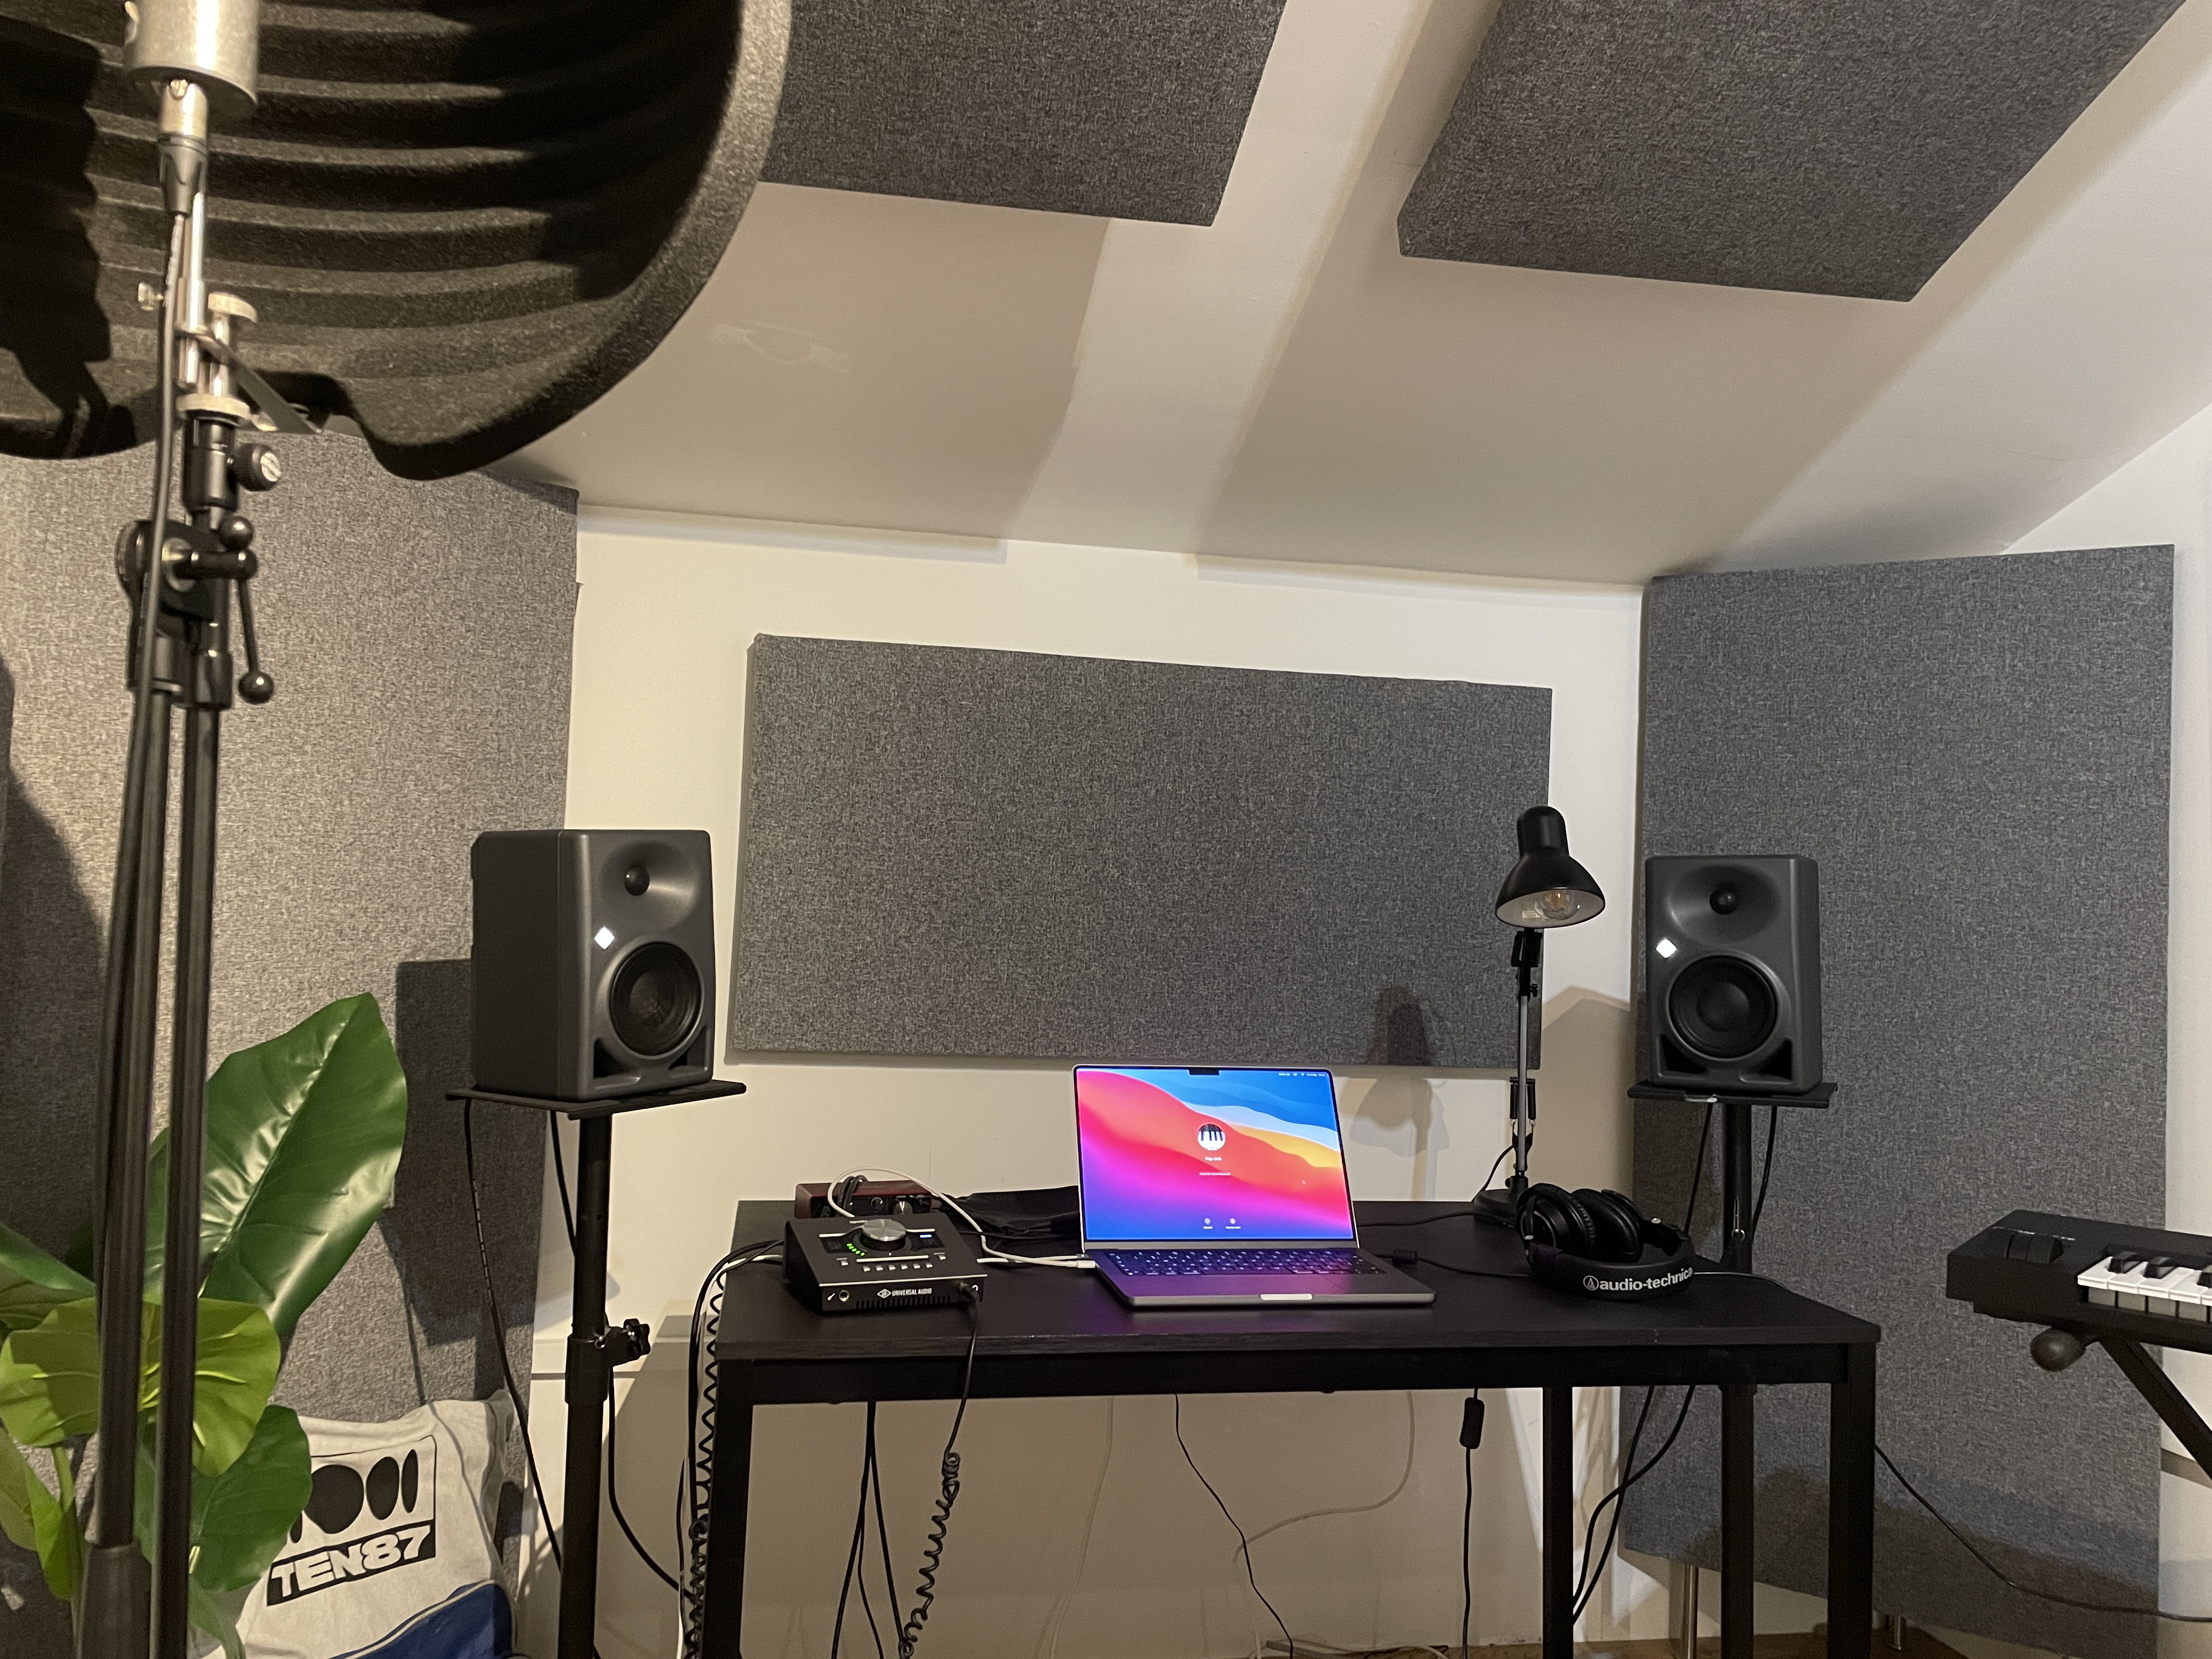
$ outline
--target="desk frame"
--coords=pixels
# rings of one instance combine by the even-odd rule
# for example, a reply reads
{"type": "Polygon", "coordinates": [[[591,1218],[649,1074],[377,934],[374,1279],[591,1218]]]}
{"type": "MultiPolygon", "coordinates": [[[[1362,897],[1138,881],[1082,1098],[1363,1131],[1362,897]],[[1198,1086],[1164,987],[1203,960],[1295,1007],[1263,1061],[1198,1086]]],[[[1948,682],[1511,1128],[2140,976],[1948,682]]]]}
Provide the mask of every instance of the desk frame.
{"type": "MultiPolygon", "coordinates": [[[[1336,1347],[1231,1343],[1147,1348],[1090,1339],[992,1338],[988,1297],[971,1398],[989,1399],[1187,1394],[1448,1390],[1531,1387],[1543,1389],[1543,1659],[1571,1659],[1574,1556],[1573,1392],[1576,1388],[1716,1384],[1722,1394],[1721,1659],[1752,1659],[1755,1391],[1760,1385],[1826,1384],[1830,1391],[1827,1659],[1868,1659],[1872,1636],[1875,1328],[1833,1315],[1835,1327],[1864,1340],[1756,1340],[1662,1346],[1651,1336],[1596,1345],[1336,1347]]],[[[707,1659],[739,1659],[754,1415],[763,1405],[957,1399],[965,1343],[946,1327],[943,1352],[794,1354],[785,1343],[750,1358],[745,1338],[726,1330],[719,1342],[719,1390],[701,1650],[707,1659]]]]}

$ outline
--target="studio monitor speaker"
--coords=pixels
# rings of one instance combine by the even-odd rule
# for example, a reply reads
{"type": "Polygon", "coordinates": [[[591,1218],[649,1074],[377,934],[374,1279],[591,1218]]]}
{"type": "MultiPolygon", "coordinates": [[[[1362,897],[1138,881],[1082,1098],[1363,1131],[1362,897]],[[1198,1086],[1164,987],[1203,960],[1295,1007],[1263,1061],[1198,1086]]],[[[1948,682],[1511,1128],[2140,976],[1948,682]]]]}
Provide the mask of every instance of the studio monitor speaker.
{"type": "Polygon", "coordinates": [[[1820,1036],[1817,865],[1797,856],[1656,857],[1646,860],[1642,1069],[1646,1081],[1671,1088],[1778,1094],[1808,1091],[1823,1081],[1820,1036]]]}
{"type": "Polygon", "coordinates": [[[672,1089],[709,1081],[714,991],[710,840],[705,831],[567,830],[485,832],[472,847],[474,1053],[477,1087],[489,1091],[588,1102],[672,1089]]]}

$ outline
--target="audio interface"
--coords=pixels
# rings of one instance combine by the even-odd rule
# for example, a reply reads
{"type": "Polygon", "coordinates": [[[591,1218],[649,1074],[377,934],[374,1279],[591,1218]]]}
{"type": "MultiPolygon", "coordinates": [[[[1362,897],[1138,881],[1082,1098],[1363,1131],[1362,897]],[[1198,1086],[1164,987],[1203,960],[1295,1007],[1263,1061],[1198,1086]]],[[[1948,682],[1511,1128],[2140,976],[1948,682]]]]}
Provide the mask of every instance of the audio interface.
{"type": "Polygon", "coordinates": [[[784,1261],[787,1279],[793,1293],[809,1307],[824,1315],[878,1311],[905,1307],[957,1305],[981,1291],[985,1275],[967,1240],[945,1219],[933,1216],[793,1218],[786,1222],[784,1261]]]}

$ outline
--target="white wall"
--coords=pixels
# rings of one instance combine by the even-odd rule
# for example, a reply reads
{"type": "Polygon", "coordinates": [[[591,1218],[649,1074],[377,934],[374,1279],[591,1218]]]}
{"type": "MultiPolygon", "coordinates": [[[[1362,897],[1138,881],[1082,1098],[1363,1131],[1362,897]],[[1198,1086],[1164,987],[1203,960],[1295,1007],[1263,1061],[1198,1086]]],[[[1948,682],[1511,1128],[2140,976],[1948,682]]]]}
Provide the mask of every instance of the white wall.
{"type": "MultiPolygon", "coordinates": [[[[760,632],[1021,649],[1199,664],[1540,684],[1554,690],[1551,798],[1568,816],[1577,852],[1620,902],[1596,922],[1556,936],[1549,957],[1545,1117],[1537,1172],[1574,1183],[1625,1185],[1628,1162],[1628,896],[1632,890],[1640,598],[1632,591],[1269,565],[1121,550],[818,532],[675,519],[592,520],[580,536],[568,823],[702,827],[714,833],[720,894],[734,890],[747,645],[760,632]]],[[[981,1403],[963,1431],[964,1485],[928,1646],[974,1659],[1054,1650],[1072,1659],[1244,1654],[1273,1632],[1243,1584],[1232,1535],[1176,1451],[1164,1399],[981,1403]]],[[[616,1133],[610,1316],[660,1320],[728,1244],[733,1206],[865,1163],[891,1164],[952,1190],[1060,1184],[1073,1180],[1072,1115],[1065,1071],[1027,1065],[887,1065],[855,1060],[723,1066],[750,1087],[744,1098],[619,1119],[616,1133]]],[[[1304,1521],[1255,1547],[1261,1583],[1301,1639],[1358,1646],[1456,1638],[1461,1476],[1454,1395],[1194,1397],[1183,1413],[1191,1448],[1249,1531],[1311,1510],[1395,1499],[1371,1513],[1304,1521]]],[[[757,1443],[747,1652],[757,1659],[825,1654],[858,1474],[859,1407],[766,1409],[757,1443]]],[[[1504,1086],[1493,1076],[1349,1073],[1342,1078],[1354,1191],[1361,1197],[1455,1197],[1473,1190],[1504,1141],[1504,1086]]],[[[1496,1397],[1477,1472],[1475,1639],[1531,1640],[1538,1632],[1534,1401],[1496,1397]]],[[[650,1359],[621,1403],[622,1486],[631,1519],[666,1560],[682,1426],[681,1358],[672,1347],[650,1359]]],[[[909,1589],[948,1407],[884,1408],[894,1553],[909,1589]]],[[[674,1597],[638,1565],[610,1526],[603,1541],[601,1655],[614,1659],[674,1651],[674,1597]]],[[[549,1193],[532,1419],[549,1486],[556,1484],[568,1267],[549,1193]]],[[[1584,1633],[1659,1634],[1665,1600],[1651,1580],[1620,1566],[1584,1633]]],[[[1594,1496],[1610,1455],[1613,1399],[1593,1391],[1583,1404],[1594,1496]]],[[[530,1650],[550,1653],[550,1595],[531,1595],[530,1650]]],[[[726,963],[732,907],[717,915],[726,963]]]]}
{"type": "MultiPolygon", "coordinates": [[[[2212,410],[2208,408],[2007,550],[2016,552],[2170,543],[2176,548],[2167,1096],[2167,1226],[2187,1232],[2212,1233],[2212,1028],[2205,1015],[2212,991],[2212,410]]],[[[2161,1483],[2161,1604],[2171,1612],[2212,1614],[2212,1490],[2169,1474],[2161,1483]]],[[[2166,1365],[2202,1412],[2212,1411],[2212,1359],[2167,1349],[2166,1365]]],[[[2167,1625],[2161,1630],[2163,1652],[2212,1654],[2212,1628],[2167,1625]]]]}

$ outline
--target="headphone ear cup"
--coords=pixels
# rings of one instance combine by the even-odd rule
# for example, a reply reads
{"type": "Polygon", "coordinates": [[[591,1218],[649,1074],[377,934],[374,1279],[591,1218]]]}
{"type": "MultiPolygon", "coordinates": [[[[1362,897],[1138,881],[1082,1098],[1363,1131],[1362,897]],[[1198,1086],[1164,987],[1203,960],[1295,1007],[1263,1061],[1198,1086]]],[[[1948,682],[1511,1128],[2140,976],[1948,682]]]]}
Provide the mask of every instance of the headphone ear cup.
{"type": "Polygon", "coordinates": [[[1576,1195],[1553,1183],[1535,1183],[1524,1191],[1517,1212],[1518,1230],[1526,1243],[1547,1245],[1571,1255],[1583,1255],[1590,1253],[1595,1227],[1588,1211],[1576,1195]]]}
{"type": "Polygon", "coordinates": [[[1593,1248],[1588,1254],[1595,1260],[1616,1263],[1630,1263],[1640,1259],[1644,1248],[1644,1219],[1632,1201],[1610,1189],[1601,1190],[1583,1188],[1573,1194],[1591,1220],[1593,1248]]]}

